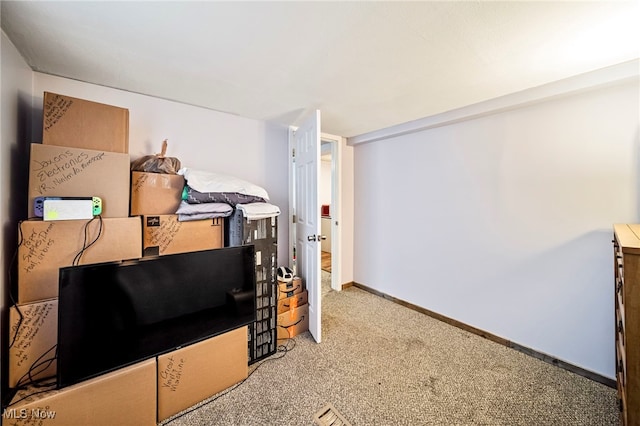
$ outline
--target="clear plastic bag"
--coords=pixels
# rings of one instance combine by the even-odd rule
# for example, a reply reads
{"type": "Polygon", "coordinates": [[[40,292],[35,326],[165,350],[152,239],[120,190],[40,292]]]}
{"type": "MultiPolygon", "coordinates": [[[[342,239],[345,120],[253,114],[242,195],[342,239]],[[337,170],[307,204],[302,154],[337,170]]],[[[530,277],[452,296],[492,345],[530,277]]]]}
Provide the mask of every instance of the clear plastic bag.
{"type": "Polygon", "coordinates": [[[181,167],[181,163],[180,160],[174,157],[165,157],[168,143],[165,138],[162,145],[162,149],[160,153],[153,155],[147,155],[135,160],[131,164],[131,171],[138,171],[155,173],[176,174],[181,167]]]}

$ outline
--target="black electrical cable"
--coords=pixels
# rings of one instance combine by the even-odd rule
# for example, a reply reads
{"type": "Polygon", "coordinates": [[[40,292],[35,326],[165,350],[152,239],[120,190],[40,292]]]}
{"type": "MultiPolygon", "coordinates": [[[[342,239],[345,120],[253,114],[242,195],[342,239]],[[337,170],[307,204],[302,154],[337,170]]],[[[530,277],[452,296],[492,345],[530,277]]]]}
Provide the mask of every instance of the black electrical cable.
{"type": "Polygon", "coordinates": [[[15,333],[8,347],[10,349],[15,343],[19,334],[19,330],[21,326],[24,319],[24,316],[21,311],[13,296],[12,287],[12,272],[17,265],[17,259],[19,248],[23,242],[22,222],[19,222],[18,231],[18,244],[15,251],[9,266],[8,277],[9,298],[12,305],[16,310],[19,316],[18,322],[15,328],[15,333]]]}
{"type": "MultiPolygon", "coordinates": [[[[19,389],[25,388],[30,385],[35,385],[41,381],[51,379],[48,377],[36,380],[34,376],[46,370],[57,358],[57,345],[55,345],[39,356],[32,364],[27,372],[18,381],[15,387],[19,389]],[[56,355],[48,359],[42,360],[45,355],[54,349],[56,349],[56,355]]],[[[72,262],[74,266],[78,265],[83,254],[87,249],[97,242],[102,234],[103,226],[102,216],[98,215],[86,222],[84,226],[84,236],[82,249],[77,253],[72,262]],[[89,243],[89,226],[97,217],[99,222],[98,232],[95,238],[89,243]]],[[[9,295],[12,304],[19,316],[19,320],[15,327],[15,331],[8,348],[13,347],[19,335],[19,331],[24,321],[24,315],[15,300],[10,290],[9,295]]],[[[11,267],[15,266],[19,247],[24,243],[24,238],[22,228],[22,223],[20,221],[18,230],[19,232],[19,241],[11,262],[11,267]]],[[[9,271],[9,283],[10,289],[12,280],[11,271],[9,271]]]]}
{"type": "Polygon", "coordinates": [[[50,379],[52,377],[48,377],[39,379],[34,379],[33,375],[34,376],[46,370],[57,358],[57,344],[56,344],[39,356],[31,365],[29,369],[17,382],[16,386],[17,388],[24,387],[31,385],[39,381],[50,379]],[[42,360],[45,355],[55,349],[56,353],[53,357],[42,360]],[[36,371],[36,369],[45,365],[41,370],[36,371]],[[28,378],[29,380],[23,383],[24,378],[28,378]]]}
{"type": "MultiPolygon", "coordinates": [[[[57,357],[53,357],[45,360],[40,363],[35,362],[31,367],[29,371],[23,375],[14,389],[15,391],[25,390],[30,387],[35,388],[45,388],[45,389],[29,393],[18,399],[10,402],[7,406],[7,408],[35,395],[48,392],[57,388],[57,379],[55,377],[48,377],[37,379],[33,379],[32,374],[32,370],[44,364],[53,362],[57,357]],[[26,377],[29,377],[29,381],[23,384],[19,383],[26,377]]],[[[55,345],[38,358],[39,359],[56,347],[55,345]]],[[[38,372],[34,373],[38,375],[38,372]]],[[[44,368],[45,370],[48,366],[44,368]]]]}
{"type": "Polygon", "coordinates": [[[77,253],[73,260],[72,265],[75,266],[79,265],[82,256],[86,250],[98,241],[102,234],[103,226],[102,215],[97,215],[85,223],[84,230],[84,237],[83,246],[81,250],[77,253]],[[99,221],[98,233],[93,241],[87,243],[89,236],[89,226],[97,217],[99,221]]]}

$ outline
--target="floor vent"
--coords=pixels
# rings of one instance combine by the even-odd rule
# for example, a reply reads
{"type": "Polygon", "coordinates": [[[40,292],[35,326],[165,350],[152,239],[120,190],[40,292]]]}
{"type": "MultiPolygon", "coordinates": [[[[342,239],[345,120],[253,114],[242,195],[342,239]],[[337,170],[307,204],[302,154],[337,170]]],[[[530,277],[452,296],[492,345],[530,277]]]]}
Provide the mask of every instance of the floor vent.
{"type": "Polygon", "coordinates": [[[341,413],[339,413],[331,403],[329,403],[315,414],[314,419],[315,424],[321,426],[351,426],[349,422],[347,422],[341,413]]]}

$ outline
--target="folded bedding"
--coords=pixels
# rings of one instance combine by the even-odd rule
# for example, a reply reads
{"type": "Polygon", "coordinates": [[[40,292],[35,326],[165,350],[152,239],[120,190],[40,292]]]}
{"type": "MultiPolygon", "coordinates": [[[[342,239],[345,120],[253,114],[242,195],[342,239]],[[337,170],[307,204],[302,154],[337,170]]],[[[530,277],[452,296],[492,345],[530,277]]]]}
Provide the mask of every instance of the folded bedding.
{"type": "Polygon", "coordinates": [[[187,185],[185,188],[184,200],[190,204],[217,203],[225,203],[231,206],[235,206],[238,204],[243,204],[257,202],[265,202],[266,200],[261,197],[235,192],[200,192],[187,185]]]}
{"type": "Polygon", "coordinates": [[[233,207],[225,203],[214,203],[194,204],[190,204],[183,200],[180,204],[176,212],[179,221],[186,221],[222,217],[227,217],[231,215],[233,211],[233,207]]]}
{"type": "MultiPolygon", "coordinates": [[[[267,191],[262,187],[236,177],[208,171],[196,170],[184,167],[177,172],[183,176],[189,188],[200,193],[213,193],[240,194],[246,196],[256,197],[264,201],[268,201],[269,197],[267,191]]],[[[209,202],[217,202],[215,201],[199,201],[194,197],[194,203],[209,202]]]]}
{"type": "Polygon", "coordinates": [[[237,204],[236,208],[241,211],[244,217],[250,220],[255,220],[277,216],[281,213],[279,207],[269,203],[259,202],[254,203],[242,204],[237,204]]]}

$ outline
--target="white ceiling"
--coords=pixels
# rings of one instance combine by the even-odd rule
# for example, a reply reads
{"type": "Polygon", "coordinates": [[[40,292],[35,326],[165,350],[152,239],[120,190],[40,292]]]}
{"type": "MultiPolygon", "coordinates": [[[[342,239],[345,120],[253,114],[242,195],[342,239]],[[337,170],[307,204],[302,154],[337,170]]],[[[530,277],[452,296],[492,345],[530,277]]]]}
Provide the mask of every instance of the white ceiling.
{"type": "Polygon", "coordinates": [[[34,70],[263,120],[295,125],[311,110],[321,109],[323,132],[349,137],[425,117],[640,57],[640,6],[638,1],[558,1],[504,2],[482,1],[364,2],[176,1],[108,2],[1,1],[2,29],[34,70]]]}

